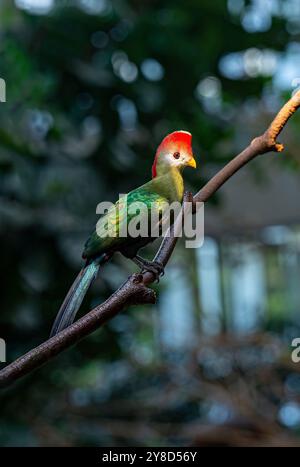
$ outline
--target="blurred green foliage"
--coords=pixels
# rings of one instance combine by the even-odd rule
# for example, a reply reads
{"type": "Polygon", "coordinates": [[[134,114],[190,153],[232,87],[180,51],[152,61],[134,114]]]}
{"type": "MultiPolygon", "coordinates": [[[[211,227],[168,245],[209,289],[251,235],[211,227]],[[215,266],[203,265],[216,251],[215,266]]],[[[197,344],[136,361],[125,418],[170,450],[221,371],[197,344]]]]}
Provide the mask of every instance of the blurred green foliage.
{"type": "MultiPolygon", "coordinates": [[[[280,93],[272,88],[272,75],[267,73],[231,79],[220,72],[220,60],[227,54],[256,48],[284,52],[289,42],[299,39],[286,29],[287,19],[277,14],[268,29],[249,33],[242,27],[240,13],[234,13],[234,2],[200,0],[130,1],[57,1],[48,14],[36,14],[28,8],[17,8],[18,2],[2,1],[0,7],[0,75],[7,83],[7,102],[0,105],[0,158],[1,330],[0,335],[6,339],[9,362],[46,338],[57,310],[81,263],[82,244],[96,222],[95,207],[102,199],[110,200],[149,179],[154,150],[165,134],[176,129],[192,131],[195,151],[200,161],[199,173],[186,173],[187,185],[196,190],[205,181],[200,164],[224,162],[254,134],[254,130],[247,126],[246,110],[269,90],[274,93],[274,103],[280,102],[280,93]]],[[[2,394],[0,436],[1,445],[40,445],[47,444],[94,445],[123,442],[118,434],[108,434],[94,418],[98,414],[116,421],[129,416],[116,408],[110,412],[104,409],[113,394],[130,399],[156,397],[147,386],[167,389],[166,381],[170,376],[159,371],[160,360],[154,328],[156,308],[146,308],[125,314],[2,394]],[[152,359],[138,359],[139,350],[148,342],[152,342],[152,359]],[[88,405],[87,413],[76,413],[88,405]]],[[[106,267],[101,280],[91,290],[83,307],[83,313],[110,294],[133,269],[121,257],[106,267]]],[[[174,440],[159,430],[155,436],[144,428],[145,443],[180,443],[184,437],[174,440]]],[[[187,406],[172,412],[178,423],[198,412],[196,399],[187,406]]],[[[165,421],[174,421],[169,413],[165,421]]],[[[179,377],[184,387],[184,375],[179,377]]],[[[171,364],[168,371],[176,371],[171,364]]],[[[174,400],[181,399],[177,392],[174,400]]]]}

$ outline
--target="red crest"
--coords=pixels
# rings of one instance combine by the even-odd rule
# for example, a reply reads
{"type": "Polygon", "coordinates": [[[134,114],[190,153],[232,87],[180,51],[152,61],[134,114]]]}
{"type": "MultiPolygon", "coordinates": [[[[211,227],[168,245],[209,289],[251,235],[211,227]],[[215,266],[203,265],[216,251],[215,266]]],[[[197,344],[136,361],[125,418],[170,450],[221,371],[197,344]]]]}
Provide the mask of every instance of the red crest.
{"type": "Polygon", "coordinates": [[[176,150],[183,148],[185,150],[192,154],[192,145],[191,147],[192,139],[192,134],[186,131],[181,130],[171,133],[164,138],[157,149],[154,161],[152,168],[152,178],[156,177],[156,170],[157,160],[161,152],[168,151],[176,150]]]}

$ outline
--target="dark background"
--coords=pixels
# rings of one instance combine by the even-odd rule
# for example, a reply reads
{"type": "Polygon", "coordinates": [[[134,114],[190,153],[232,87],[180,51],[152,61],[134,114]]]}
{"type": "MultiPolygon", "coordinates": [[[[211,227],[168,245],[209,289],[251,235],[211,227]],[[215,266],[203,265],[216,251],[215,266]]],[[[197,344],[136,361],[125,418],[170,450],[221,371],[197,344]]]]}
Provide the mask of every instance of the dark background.
{"type": "MultiPolygon", "coordinates": [[[[300,82],[300,3],[292,0],[164,1],[87,0],[67,1],[41,0],[17,0],[0,2],[0,77],[6,80],[6,103],[0,103],[0,198],[1,292],[0,337],[6,340],[8,363],[46,339],[57,311],[81,264],[81,252],[85,240],[96,222],[95,206],[102,200],[114,200],[121,194],[145,182],[150,176],[155,149],[166,133],[179,129],[191,131],[198,164],[197,171],[185,170],[186,186],[196,192],[207,179],[266,128],[272,117],[300,82]]],[[[206,206],[206,241],[200,250],[186,250],[180,243],[157,290],[159,294],[157,306],[136,307],[125,311],[104,327],[1,394],[0,445],[5,446],[107,446],[300,445],[300,364],[291,363],[292,338],[300,336],[299,303],[300,252],[299,175],[299,135],[300,115],[295,115],[282,136],[287,148],[283,154],[263,156],[226,185],[206,206]]],[[[84,313],[107,297],[136,268],[117,255],[90,290],[80,313],[84,313]]],[[[146,252],[150,258],[156,246],[146,252]]]]}

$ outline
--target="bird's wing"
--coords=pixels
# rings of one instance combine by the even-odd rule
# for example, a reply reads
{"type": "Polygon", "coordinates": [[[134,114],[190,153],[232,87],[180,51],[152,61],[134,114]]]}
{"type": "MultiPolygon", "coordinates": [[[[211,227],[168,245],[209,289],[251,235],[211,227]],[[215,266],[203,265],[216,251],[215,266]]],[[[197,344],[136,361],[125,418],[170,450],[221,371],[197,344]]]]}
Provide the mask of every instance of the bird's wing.
{"type": "Polygon", "coordinates": [[[96,229],[85,244],[83,255],[84,258],[89,258],[108,251],[109,250],[116,250],[127,243],[128,237],[121,234],[127,231],[128,224],[139,214],[139,220],[142,222],[149,222],[151,209],[162,212],[167,204],[167,199],[155,192],[149,190],[144,186],[132,191],[122,197],[112,206],[108,209],[107,213],[100,218],[97,224],[96,229]],[[138,214],[134,207],[138,207],[136,203],[143,203],[143,208],[138,214]]]}

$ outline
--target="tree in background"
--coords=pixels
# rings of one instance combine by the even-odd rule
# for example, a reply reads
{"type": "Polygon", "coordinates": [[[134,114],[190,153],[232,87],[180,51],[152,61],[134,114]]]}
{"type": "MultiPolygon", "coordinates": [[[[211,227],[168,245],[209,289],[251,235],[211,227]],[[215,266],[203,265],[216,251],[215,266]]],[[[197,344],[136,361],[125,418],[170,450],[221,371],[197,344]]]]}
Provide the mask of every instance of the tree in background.
{"type": "MultiPolygon", "coordinates": [[[[47,336],[54,316],[79,264],[83,241],[96,221],[95,208],[100,199],[114,199],[119,192],[124,192],[148,179],[154,149],[164,134],[179,128],[191,131],[202,166],[227,160],[248,141],[280,105],[281,98],[298,84],[290,79],[299,61],[300,14],[293,1],[247,2],[234,0],[209,2],[203,1],[125,2],[81,0],[69,2],[40,1],[2,2],[0,23],[1,47],[0,77],[7,82],[7,104],[0,104],[0,150],[1,283],[5,285],[1,295],[1,331],[10,343],[11,360],[47,336]]],[[[109,399],[111,388],[107,383],[106,394],[99,382],[102,373],[116,387],[115,379],[129,373],[137,363],[124,357],[129,344],[136,338],[140,346],[152,332],[147,325],[147,316],[137,319],[129,313],[86,340],[37,374],[31,376],[3,398],[3,442],[8,444],[17,436],[21,443],[36,444],[41,424],[45,430],[44,440],[58,435],[49,433],[64,411],[66,416],[58,432],[65,442],[98,443],[98,437],[78,424],[78,432],[68,439],[68,417],[72,418],[72,403],[79,407],[109,399]],[[98,387],[99,395],[94,388],[91,401],[83,388],[98,387]],[[64,396],[71,398],[70,406],[64,407],[64,396]],[[36,429],[27,429],[33,418],[36,429]]],[[[103,300],[128,273],[127,264],[117,262],[106,269],[104,278],[91,292],[83,310],[103,300]]],[[[295,147],[286,163],[297,169],[299,161],[297,151],[298,136],[292,130],[289,136],[295,147]]],[[[189,187],[197,187],[205,180],[201,172],[190,174],[189,187]]],[[[130,389],[143,384],[146,375],[131,377],[130,389]]],[[[290,127],[300,124],[297,115],[290,127]]],[[[189,406],[186,413],[193,413],[194,408],[189,406]]]]}

